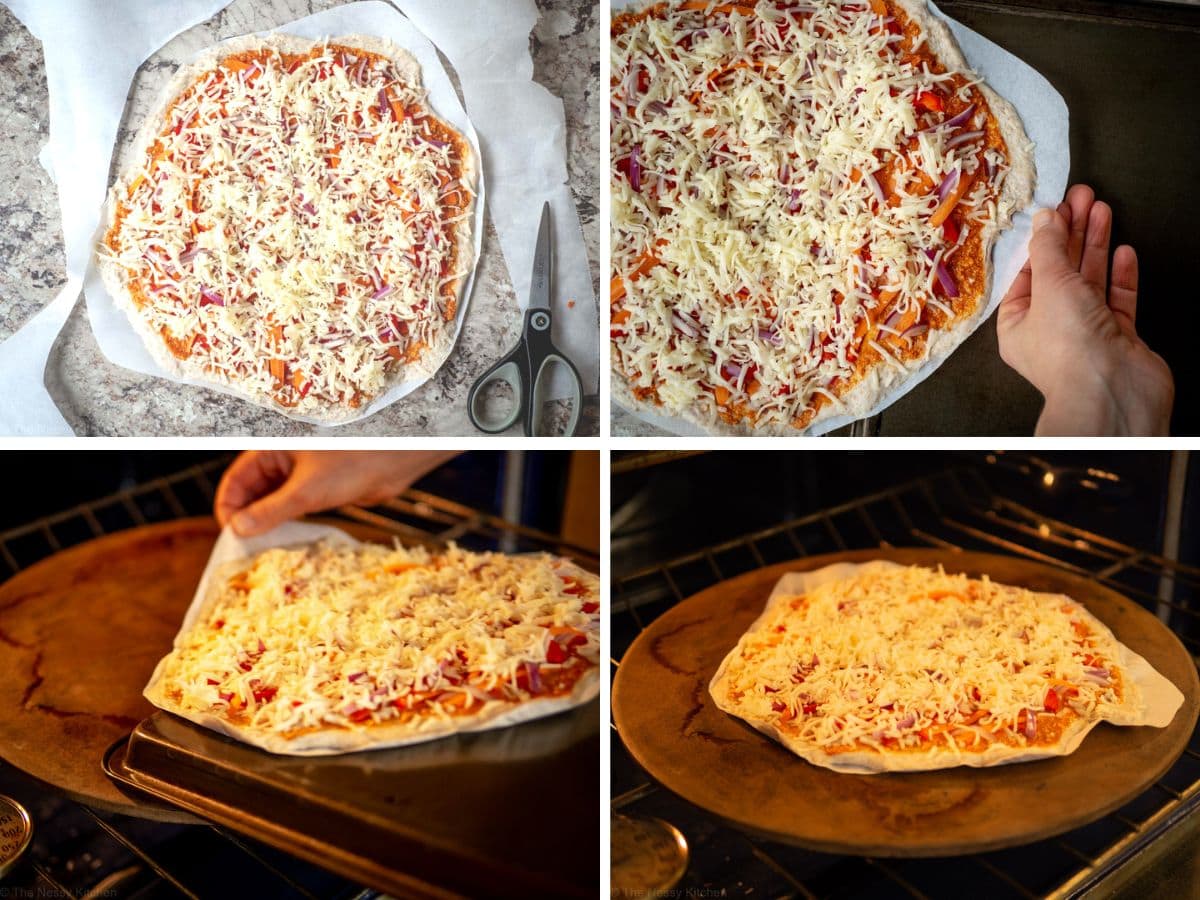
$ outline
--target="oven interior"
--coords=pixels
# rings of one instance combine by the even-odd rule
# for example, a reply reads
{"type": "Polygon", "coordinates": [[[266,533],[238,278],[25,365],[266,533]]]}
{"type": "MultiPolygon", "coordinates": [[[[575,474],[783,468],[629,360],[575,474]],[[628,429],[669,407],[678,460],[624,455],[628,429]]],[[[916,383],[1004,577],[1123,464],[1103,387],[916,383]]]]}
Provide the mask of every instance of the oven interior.
{"type": "MultiPolygon", "coordinates": [[[[1194,601],[1200,581],[1194,502],[1198,481],[1185,450],[1173,454],[867,453],[714,453],[614,453],[612,467],[612,672],[639,631],[672,605],[713,584],[765,565],[817,554],[872,547],[932,546],[1013,554],[1086,574],[1154,611],[1195,657],[1200,651],[1200,627],[1194,601]]],[[[1170,771],[1136,801],[1090,825],[1048,840],[1009,850],[943,859],[884,859],[824,854],[759,839],[719,823],[706,813],[660,787],[631,759],[613,726],[611,813],[640,820],[657,817],[681,830],[689,846],[688,867],[678,888],[699,895],[837,898],[964,897],[1194,896],[1200,885],[1200,732],[1170,771]]]]}
{"type": "MultiPolygon", "coordinates": [[[[28,850],[2,882],[8,896],[140,898],[229,896],[230,885],[238,885],[239,896],[318,898],[368,898],[379,893],[223,826],[166,824],[94,810],[64,796],[0,760],[0,791],[24,804],[33,821],[33,840],[28,850]]],[[[210,515],[216,488],[233,455],[210,453],[95,453],[81,454],[7,454],[7,463],[25,473],[0,519],[0,578],[5,578],[62,549],[115,531],[184,517],[210,515]]],[[[362,522],[404,537],[456,542],[472,549],[563,552],[596,571],[599,561],[593,552],[558,536],[569,467],[568,453],[476,453],[448,464],[394,500],[372,508],[342,507],[332,518],[362,522]],[[501,517],[506,510],[516,522],[501,517]]]]}

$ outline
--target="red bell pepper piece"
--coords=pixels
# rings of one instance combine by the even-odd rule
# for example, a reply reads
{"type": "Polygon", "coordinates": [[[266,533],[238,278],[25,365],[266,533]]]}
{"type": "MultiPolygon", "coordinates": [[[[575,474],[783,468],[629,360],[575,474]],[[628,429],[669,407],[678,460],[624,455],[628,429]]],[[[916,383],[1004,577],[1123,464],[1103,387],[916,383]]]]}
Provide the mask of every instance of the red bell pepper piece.
{"type": "Polygon", "coordinates": [[[944,99],[941,95],[934,91],[920,91],[916,98],[916,105],[929,111],[934,112],[944,112],[944,99]]]}

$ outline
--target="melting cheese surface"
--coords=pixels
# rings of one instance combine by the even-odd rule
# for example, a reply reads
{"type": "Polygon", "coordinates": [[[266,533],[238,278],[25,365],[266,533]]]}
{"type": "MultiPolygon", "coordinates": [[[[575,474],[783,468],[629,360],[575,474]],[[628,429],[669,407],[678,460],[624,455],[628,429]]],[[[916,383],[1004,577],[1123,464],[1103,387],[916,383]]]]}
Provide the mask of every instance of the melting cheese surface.
{"type": "Polygon", "coordinates": [[[137,314],[186,369],[280,406],[311,414],[334,409],[342,416],[372,399],[432,348],[444,349],[452,332],[458,288],[467,273],[472,255],[466,238],[473,194],[465,162],[472,152],[462,137],[428,111],[423,89],[388,58],[356,48],[317,43],[308,54],[287,54],[271,49],[227,56],[170,102],[163,128],[119,196],[115,220],[99,252],[124,271],[137,314]]]}
{"type": "Polygon", "coordinates": [[[431,722],[484,713],[543,697],[568,695],[576,682],[599,664],[599,579],[560,559],[469,552],[453,547],[441,554],[418,548],[318,544],[311,547],[269,550],[224,575],[205,617],[179,639],[162,672],[166,693],[180,710],[209,713],[273,733],[293,736],[317,730],[431,722]]]}
{"type": "Polygon", "coordinates": [[[906,568],[865,568],[856,576],[825,584],[806,595],[780,601],[742,641],[727,662],[726,699],[738,715],[751,721],[769,722],[798,741],[831,754],[853,751],[913,752],[944,746],[966,752],[981,752],[997,742],[1019,748],[1053,744],[1072,721],[1103,719],[1126,702],[1126,683],[1119,666],[1120,646],[1110,633],[1097,630],[1078,604],[1068,598],[915,566],[906,568]]]}
{"type": "Polygon", "coordinates": [[[704,420],[802,428],[859,382],[870,365],[905,368],[923,356],[930,329],[946,328],[974,312],[985,288],[983,231],[998,220],[997,201],[1009,167],[1005,142],[972,73],[946,71],[903,12],[892,7],[881,17],[871,3],[761,2],[728,4],[667,2],[613,18],[611,176],[614,377],[624,378],[635,396],[674,414],[689,410],[704,420]]]}

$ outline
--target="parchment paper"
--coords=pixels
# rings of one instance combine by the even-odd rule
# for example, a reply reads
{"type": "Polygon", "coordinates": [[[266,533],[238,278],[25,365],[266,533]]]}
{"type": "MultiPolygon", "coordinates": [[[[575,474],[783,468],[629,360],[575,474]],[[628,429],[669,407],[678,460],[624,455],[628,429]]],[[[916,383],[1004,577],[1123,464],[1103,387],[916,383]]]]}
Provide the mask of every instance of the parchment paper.
{"type": "Polygon", "coordinates": [[[44,156],[58,188],[64,234],[66,283],[54,301],[0,346],[0,433],[11,435],[72,435],[72,431],[46,391],[43,379],[49,351],[77,300],[92,249],[90,241],[98,223],[106,185],[109,158],[124,106],[127,87],[143,59],[176,35],[215,14],[228,0],[177,0],[168,11],[153,3],[98,4],[87,0],[2,0],[43,44],[49,92],[51,138],[44,156]]]}
{"type": "MultiPolygon", "coordinates": [[[[83,0],[2,0],[44,45],[50,100],[51,137],[45,159],[58,187],[63,221],[67,283],[56,299],[0,348],[0,434],[70,435],[70,429],[45,390],[43,379],[49,350],[74,305],[91,260],[107,184],[111,156],[131,83],[141,63],[175,36],[216,14],[228,0],[180,0],[166,5],[145,0],[106,4],[83,0]]],[[[585,392],[597,390],[599,366],[595,303],[578,216],[567,186],[564,114],[561,101],[533,80],[528,37],[539,16],[533,0],[395,0],[394,5],[443,53],[458,73],[469,115],[476,128],[489,192],[488,204],[519,306],[526,307],[541,201],[549,200],[553,209],[556,273],[555,342],[580,370],[585,392]],[[563,307],[567,298],[577,302],[569,314],[563,307]]],[[[358,22],[356,8],[366,9],[367,21],[403,21],[393,8],[379,1],[334,9],[325,14],[358,22]]],[[[106,316],[94,328],[106,355],[114,339],[106,316]]],[[[550,398],[569,395],[559,372],[550,385],[550,398]]],[[[89,314],[95,317],[92,295],[88,290],[89,314]]],[[[370,30],[357,24],[346,32],[370,30]]],[[[497,359],[509,348],[496,348],[497,359]]]]}
{"type": "MultiPolygon", "coordinates": [[[[275,29],[256,33],[260,38],[275,32],[313,39],[359,34],[385,37],[412,53],[421,67],[421,79],[430,109],[467,138],[480,162],[473,213],[472,238],[474,260],[462,290],[456,312],[452,344],[445,358],[437,361],[439,367],[453,352],[469,305],[485,227],[485,186],[478,138],[433,44],[393,8],[382,2],[360,2],[319,13],[275,29]]],[[[84,287],[91,325],[101,349],[112,362],[129,369],[180,383],[192,384],[232,396],[240,396],[235,391],[207,380],[179,377],[162,366],[154,359],[103,281],[93,253],[86,273],[84,287]]],[[[367,418],[419,388],[437,373],[432,373],[393,385],[356,415],[335,423],[264,404],[269,408],[290,419],[319,425],[346,424],[367,418]]],[[[104,227],[103,221],[93,237],[93,244],[101,240],[104,227]]],[[[207,47],[184,64],[209,51],[207,47]]]]}
{"type": "MultiPolygon", "coordinates": [[[[271,735],[261,735],[236,727],[213,715],[183,712],[163,703],[158,693],[166,661],[166,657],[157,664],[143,694],[154,705],[208,728],[263,749],[292,756],[320,756],[411,745],[439,739],[455,733],[475,732],[503,728],[552,715],[588,703],[600,694],[598,669],[592,671],[577,683],[572,695],[534,700],[485,720],[458,724],[433,723],[438,728],[425,733],[382,740],[365,731],[354,733],[352,745],[345,745],[346,736],[340,735],[343,745],[335,748],[320,745],[321,735],[314,735],[310,745],[302,747],[289,746],[271,735]]],[[[336,527],[290,521],[262,535],[247,538],[239,537],[229,528],[223,529],[216,542],[173,644],[175,648],[180,647],[187,632],[206,617],[217,598],[213,588],[227,566],[273,548],[308,545],[324,540],[338,545],[359,546],[363,544],[336,527]]]]}
{"type": "MultiPolygon", "coordinates": [[[[959,754],[953,763],[942,757],[933,768],[947,768],[956,765],[983,766],[1016,763],[1072,754],[1095,726],[1106,720],[1118,725],[1167,727],[1183,703],[1185,697],[1172,682],[1161,674],[1146,660],[1119,641],[1107,626],[1084,608],[1093,627],[1113,638],[1122,651],[1120,663],[1128,677],[1139,689],[1143,702],[1141,709],[1110,719],[1094,721],[1068,734],[1063,744],[1052,748],[1017,752],[1003,745],[994,745],[982,754],[959,754]]],[[[808,593],[827,583],[854,577],[864,568],[895,569],[904,567],[887,560],[876,560],[865,563],[838,563],[810,571],[786,573],[776,582],[760,614],[721,663],[710,682],[709,689],[718,706],[731,715],[738,715],[736,711],[726,708],[717,688],[731,661],[738,655],[747,637],[755,632],[780,602],[808,593]]],[[[839,771],[863,774],[903,771],[922,771],[931,768],[930,761],[919,754],[905,754],[883,757],[871,752],[830,754],[805,746],[797,746],[788,734],[780,732],[768,723],[746,720],[750,725],[778,741],[809,762],[839,771]]]]}
{"type": "MultiPolygon", "coordinates": [[[[1026,209],[1014,214],[1012,227],[1000,235],[993,249],[994,274],[985,312],[975,322],[976,329],[993,314],[1026,259],[1033,212],[1038,208],[1055,206],[1064,197],[1070,166],[1069,131],[1069,113],[1063,98],[1043,76],[1016,56],[946,15],[930,0],[928,5],[932,13],[947,23],[972,69],[984,78],[987,84],[1015,106],[1034,148],[1036,177],[1033,201],[1026,209]]],[[[945,359],[930,359],[923,363],[862,418],[877,415],[912,390],[936,371],[945,359]]],[[[682,436],[704,436],[710,433],[697,425],[670,416],[622,408],[631,415],[670,434],[682,436]]],[[[820,422],[797,435],[821,435],[850,424],[861,417],[837,416],[820,422]]],[[[617,10],[641,0],[613,0],[612,7],[617,10]]]]}

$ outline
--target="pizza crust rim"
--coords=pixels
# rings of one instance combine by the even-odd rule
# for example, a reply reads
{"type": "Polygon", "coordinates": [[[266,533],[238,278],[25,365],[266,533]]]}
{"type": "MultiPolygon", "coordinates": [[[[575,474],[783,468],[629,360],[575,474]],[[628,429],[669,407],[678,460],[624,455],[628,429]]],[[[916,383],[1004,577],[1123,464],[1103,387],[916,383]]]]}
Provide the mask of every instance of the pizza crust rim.
{"type": "MultiPolygon", "coordinates": [[[[340,727],[308,733],[291,738],[251,725],[234,722],[211,713],[183,708],[168,695],[165,686],[168,663],[188,632],[202,622],[217,603],[220,583],[228,574],[244,568],[254,557],[248,557],[224,562],[215,572],[205,596],[196,598],[185,613],[170,650],[159,660],[143,692],[143,697],[157,708],[216,732],[275,754],[295,756],[317,756],[380,750],[423,743],[458,734],[504,728],[554,715],[585,704],[600,694],[600,665],[591,666],[572,687],[571,693],[499,705],[485,714],[483,708],[476,714],[454,716],[448,720],[417,720],[404,723],[387,722],[356,727],[340,727]]],[[[564,557],[552,557],[563,571],[598,577],[564,557]]],[[[295,548],[304,544],[287,544],[280,549],[295,548]]]]}
{"type": "Polygon", "coordinates": [[[210,713],[200,713],[178,708],[164,692],[161,678],[155,678],[142,695],[156,707],[215,732],[278,755],[301,756],[324,756],[402,747],[433,741],[456,734],[478,732],[509,727],[560,713],[589,702],[599,694],[599,667],[591,667],[574,686],[570,694],[535,699],[518,705],[506,704],[487,714],[455,716],[452,721],[426,720],[427,727],[413,727],[411,723],[386,723],[359,728],[342,728],[290,738],[259,728],[235,723],[210,713]]]}
{"type": "MultiPolygon", "coordinates": [[[[479,190],[477,157],[471,138],[438,115],[424,98],[427,111],[461,137],[463,181],[472,189],[464,218],[454,227],[455,256],[467,270],[455,286],[457,301],[456,317],[437,333],[436,344],[428,347],[419,359],[388,379],[381,391],[358,408],[321,406],[299,413],[273,402],[270,398],[209,376],[201,367],[177,358],[138,312],[125,269],[95,250],[92,255],[104,286],[156,364],[173,379],[232,396],[295,420],[332,425],[342,424],[361,417],[390,390],[407,381],[430,379],[446,362],[457,339],[459,312],[465,310],[465,294],[476,261],[472,229],[479,190]]],[[[99,235],[106,235],[116,223],[118,208],[132,181],[131,167],[146,157],[160,133],[164,114],[172,102],[198,78],[228,56],[270,48],[283,53],[303,53],[324,42],[356,47],[388,58],[402,77],[423,88],[420,64],[410,52],[389,39],[371,35],[352,34],[316,40],[283,33],[271,33],[264,36],[244,35],[214,44],[180,67],[155,99],[131,143],[126,163],[107,192],[99,235]]]]}
{"type": "MultiPolygon", "coordinates": [[[[983,81],[975,85],[984,95],[1008,148],[1010,170],[997,203],[997,220],[989,221],[981,236],[985,278],[982,294],[973,312],[956,321],[949,329],[930,330],[922,357],[902,362],[904,374],[883,360],[876,364],[836,404],[825,404],[803,430],[787,424],[757,426],[742,420],[733,424],[695,404],[679,411],[668,411],[656,403],[636,397],[624,374],[614,364],[610,379],[612,400],[627,411],[678,420],[700,427],[712,435],[747,436],[808,436],[820,431],[820,424],[834,418],[851,417],[857,420],[870,416],[877,407],[885,408],[900,398],[891,394],[914,377],[923,366],[932,362],[935,366],[925,377],[932,374],[984,321],[995,274],[991,256],[1000,234],[1011,224],[1011,217],[1033,201],[1036,172],[1033,147],[1014,106],[983,81]]],[[[927,45],[949,71],[970,71],[970,67],[947,23],[932,13],[924,0],[887,0],[899,6],[922,30],[927,45]]],[[[639,12],[656,5],[661,0],[645,0],[612,10],[616,14],[639,12]]]]}
{"type": "MultiPolygon", "coordinates": [[[[790,599],[795,593],[773,591],[762,612],[747,628],[736,644],[722,660],[708,685],[709,695],[720,710],[773,739],[798,757],[812,764],[841,773],[870,775],[897,772],[935,771],[962,766],[980,768],[1068,756],[1076,750],[1090,731],[1105,721],[1117,726],[1146,726],[1162,728],[1170,724],[1185,699],[1181,691],[1146,660],[1119,640],[1108,627],[1080,602],[1064,594],[1037,593],[1064,599],[1080,611],[1097,633],[1108,636],[1120,649],[1125,695],[1117,716],[1091,720],[1076,719],[1064,730],[1062,738],[1053,745],[1035,749],[992,744],[982,753],[970,754],[948,748],[936,748],[930,751],[887,754],[863,751],[829,754],[778,729],[771,721],[747,717],[727,700],[729,669],[747,642],[768,619],[777,605],[790,599]]],[[[842,579],[867,567],[895,568],[899,565],[884,559],[865,563],[838,563],[802,574],[818,577],[835,569],[839,571],[832,578],[842,579]]]]}

